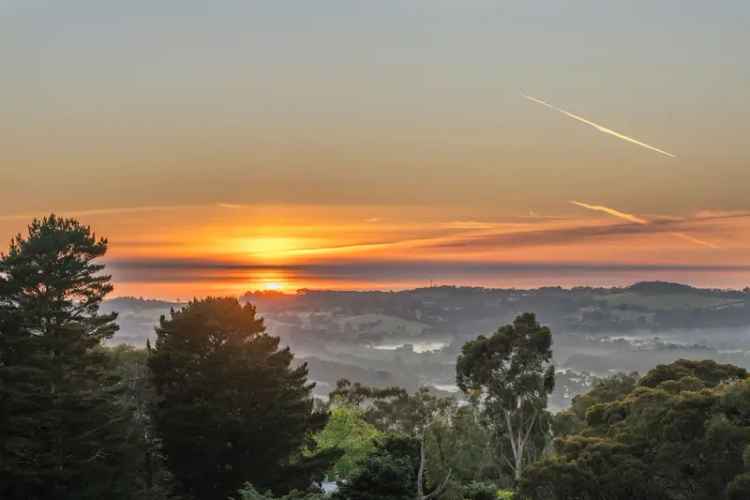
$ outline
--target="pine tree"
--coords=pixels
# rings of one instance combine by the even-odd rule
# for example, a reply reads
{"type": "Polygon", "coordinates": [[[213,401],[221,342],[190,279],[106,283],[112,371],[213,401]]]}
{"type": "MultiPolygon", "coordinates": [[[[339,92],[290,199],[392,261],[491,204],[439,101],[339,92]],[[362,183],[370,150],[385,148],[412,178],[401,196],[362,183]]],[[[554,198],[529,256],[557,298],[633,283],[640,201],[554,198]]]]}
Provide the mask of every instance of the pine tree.
{"type": "Polygon", "coordinates": [[[27,237],[19,235],[12,240],[8,254],[0,254],[0,499],[67,499],[126,498],[127,485],[125,459],[128,449],[122,429],[129,416],[114,400],[118,380],[106,369],[106,359],[100,348],[101,343],[116,332],[116,314],[99,314],[99,307],[104,296],[111,291],[110,276],[102,274],[103,265],[94,263],[107,249],[107,239],[97,239],[89,228],[72,219],[63,219],[52,215],[29,225],[27,237]]]}
{"type": "Polygon", "coordinates": [[[341,454],[339,449],[303,456],[303,448],[314,445],[310,435],[324,427],[328,414],[313,411],[312,384],[307,382],[307,366],[292,367],[293,356],[289,349],[279,349],[279,339],[265,334],[265,328],[254,307],[230,298],[209,298],[196,301],[160,320],[156,343],[149,360],[153,383],[159,400],[154,409],[154,420],[171,470],[186,492],[199,500],[227,498],[248,481],[264,492],[269,488],[280,494],[295,488],[304,490],[313,478],[322,479],[322,475],[341,454]]]}

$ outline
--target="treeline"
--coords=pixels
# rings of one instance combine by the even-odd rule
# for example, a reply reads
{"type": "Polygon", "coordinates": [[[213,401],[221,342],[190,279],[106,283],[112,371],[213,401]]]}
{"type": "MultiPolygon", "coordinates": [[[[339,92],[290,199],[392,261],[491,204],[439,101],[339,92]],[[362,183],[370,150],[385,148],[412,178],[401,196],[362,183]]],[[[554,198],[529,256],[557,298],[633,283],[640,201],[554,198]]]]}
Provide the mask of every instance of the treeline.
{"type": "Polygon", "coordinates": [[[316,499],[347,500],[488,500],[497,498],[542,500],[697,499],[750,499],[750,380],[744,369],[712,362],[679,361],[643,375],[618,375],[599,381],[588,394],[575,397],[571,409],[556,415],[547,412],[547,399],[554,387],[551,331],[527,313],[488,336],[481,336],[463,345],[455,368],[462,399],[440,397],[424,387],[411,394],[399,387],[375,388],[341,380],[325,402],[314,400],[306,366],[295,366],[292,352],[279,346],[279,339],[268,335],[253,306],[226,297],[196,300],[160,319],[154,345],[142,350],[104,347],[117,329],[116,313],[102,314],[100,304],[113,287],[98,260],[107,251],[107,242],[76,221],[53,216],[32,222],[26,236],[18,235],[0,258],[0,498],[14,500],[71,499],[224,500],[316,499]]]}

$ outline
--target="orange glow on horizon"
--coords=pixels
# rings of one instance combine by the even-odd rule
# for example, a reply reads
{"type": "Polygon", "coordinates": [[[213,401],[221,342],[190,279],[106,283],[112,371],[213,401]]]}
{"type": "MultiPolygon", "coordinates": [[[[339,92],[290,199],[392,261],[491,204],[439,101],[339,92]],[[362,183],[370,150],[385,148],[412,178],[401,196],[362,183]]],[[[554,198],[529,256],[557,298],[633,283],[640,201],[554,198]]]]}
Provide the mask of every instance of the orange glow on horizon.
{"type": "MultiPolygon", "coordinates": [[[[292,293],[300,289],[368,289],[391,290],[427,286],[432,283],[480,286],[523,286],[608,283],[622,283],[652,278],[648,270],[630,274],[621,281],[606,271],[585,274],[586,266],[686,266],[686,270],[663,274],[662,279],[692,280],[690,266],[750,266],[749,239],[728,237],[750,233],[750,215],[743,212],[698,212],[694,214],[642,214],[653,224],[642,224],[572,207],[561,201],[559,214],[482,215],[454,209],[354,206],[250,206],[229,209],[214,205],[150,212],[145,226],[142,212],[88,214],[79,218],[111,242],[104,262],[115,279],[115,296],[131,295],[183,299],[207,295],[240,295],[248,291],[263,290],[292,293]],[[543,266],[557,263],[584,266],[578,276],[568,271],[543,270],[543,266]],[[673,236],[677,233],[716,243],[717,249],[673,236]],[[471,271],[479,266],[507,266],[500,273],[471,271]],[[524,265],[541,271],[523,271],[524,265]]],[[[0,221],[3,234],[23,233],[30,220],[14,218],[0,221]]],[[[708,283],[744,288],[747,274],[739,271],[708,283]]]]}
{"type": "Polygon", "coordinates": [[[280,282],[268,282],[263,284],[263,289],[269,291],[283,291],[287,288],[285,284],[280,282]]]}
{"type": "Polygon", "coordinates": [[[241,255],[249,256],[271,261],[287,258],[290,253],[303,248],[306,243],[304,239],[291,236],[259,236],[230,240],[228,244],[231,252],[241,255]]]}

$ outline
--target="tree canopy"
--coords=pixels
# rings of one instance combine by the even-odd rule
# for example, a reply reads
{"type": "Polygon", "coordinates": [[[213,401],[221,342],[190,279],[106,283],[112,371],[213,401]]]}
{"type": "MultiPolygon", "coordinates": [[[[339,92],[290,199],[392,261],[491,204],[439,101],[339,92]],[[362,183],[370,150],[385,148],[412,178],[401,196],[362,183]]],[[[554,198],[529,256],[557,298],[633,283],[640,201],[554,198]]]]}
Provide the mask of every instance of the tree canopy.
{"type": "Polygon", "coordinates": [[[99,346],[116,331],[116,314],[99,314],[101,300],[112,290],[109,276],[102,273],[103,265],[94,262],[107,251],[107,240],[96,237],[90,228],[74,220],[51,216],[31,222],[26,236],[18,235],[12,240],[8,253],[0,256],[0,497],[11,499],[57,498],[62,499],[126,498],[130,474],[128,457],[132,450],[126,439],[126,428],[129,421],[128,409],[117,402],[114,395],[119,389],[117,377],[107,368],[107,359],[99,346]]]}
{"type": "Polygon", "coordinates": [[[652,499],[727,499],[730,484],[740,492],[744,481],[743,453],[750,441],[750,379],[741,376],[743,371],[729,365],[681,360],[669,365],[659,366],[644,376],[635,388],[614,400],[595,404],[587,409],[585,426],[579,432],[556,440],[554,456],[531,466],[526,472],[521,483],[521,492],[529,498],[562,500],[647,498],[652,499]]]}
{"type": "Polygon", "coordinates": [[[366,457],[358,468],[358,473],[348,481],[341,484],[339,490],[334,496],[334,500],[415,500],[417,479],[420,457],[420,444],[418,439],[408,436],[391,434],[377,440],[375,451],[366,457]]]}
{"type": "Polygon", "coordinates": [[[322,474],[341,453],[335,449],[303,456],[303,448],[315,448],[310,435],[326,426],[327,414],[313,411],[312,384],[307,381],[306,365],[292,366],[293,356],[289,349],[279,349],[279,339],[265,334],[263,322],[252,305],[242,305],[234,298],[208,298],[194,301],[160,321],[155,348],[149,360],[153,383],[159,400],[154,410],[154,419],[171,469],[184,490],[198,499],[227,498],[248,481],[262,490],[271,489],[278,494],[295,488],[304,490],[313,478],[322,479],[322,474]]]}
{"type": "Polygon", "coordinates": [[[554,368],[551,363],[551,331],[537,322],[534,314],[527,313],[517,317],[512,324],[501,327],[490,337],[480,336],[464,345],[456,367],[458,387],[471,398],[481,399],[495,433],[508,443],[514,459],[507,464],[513,469],[516,479],[520,478],[524,467],[531,457],[527,452],[530,444],[534,442],[534,437],[542,437],[545,432],[547,398],[554,388],[554,368]]]}
{"type": "Polygon", "coordinates": [[[313,437],[318,448],[313,453],[319,450],[340,450],[344,453],[336,462],[332,471],[332,478],[339,480],[345,480],[351,478],[355,473],[359,464],[375,449],[375,439],[383,434],[363,418],[363,412],[361,408],[344,403],[334,403],[330,409],[329,419],[325,427],[313,437]]]}
{"type": "Polygon", "coordinates": [[[396,387],[377,388],[365,386],[358,383],[352,383],[345,379],[340,379],[335,390],[330,393],[329,397],[331,401],[340,401],[362,409],[362,416],[369,423],[382,432],[388,432],[401,433],[416,436],[436,417],[450,413],[456,402],[452,397],[441,397],[435,394],[427,387],[421,387],[412,394],[402,388],[396,387]]]}

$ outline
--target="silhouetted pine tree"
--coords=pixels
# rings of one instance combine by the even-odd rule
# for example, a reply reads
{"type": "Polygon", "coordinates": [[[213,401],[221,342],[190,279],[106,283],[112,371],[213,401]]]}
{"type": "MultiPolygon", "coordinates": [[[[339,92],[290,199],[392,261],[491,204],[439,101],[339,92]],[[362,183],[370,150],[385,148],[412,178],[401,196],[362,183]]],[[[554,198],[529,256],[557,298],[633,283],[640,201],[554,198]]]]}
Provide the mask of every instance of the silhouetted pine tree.
{"type": "Polygon", "coordinates": [[[293,354],[287,349],[278,350],[280,339],[266,335],[262,319],[257,317],[254,307],[229,298],[209,298],[192,302],[179,311],[172,311],[169,319],[161,317],[156,344],[148,361],[159,401],[154,408],[154,418],[171,471],[187,493],[200,500],[227,498],[248,481],[262,491],[270,488],[280,493],[295,488],[304,489],[314,479],[319,479],[341,453],[336,449],[310,456],[302,454],[303,447],[312,445],[311,434],[321,429],[327,421],[327,414],[313,411],[312,384],[307,382],[307,366],[292,367],[293,354]]]}
{"type": "Polygon", "coordinates": [[[9,253],[0,255],[0,499],[76,499],[127,498],[128,448],[123,430],[130,415],[115,401],[116,379],[106,368],[106,360],[99,346],[116,331],[115,314],[99,314],[99,306],[104,296],[112,290],[109,276],[100,274],[104,266],[92,262],[106,253],[107,240],[96,238],[89,228],[72,219],[62,219],[53,215],[30,224],[27,238],[19,235],[11,242],[9,253]]]}

